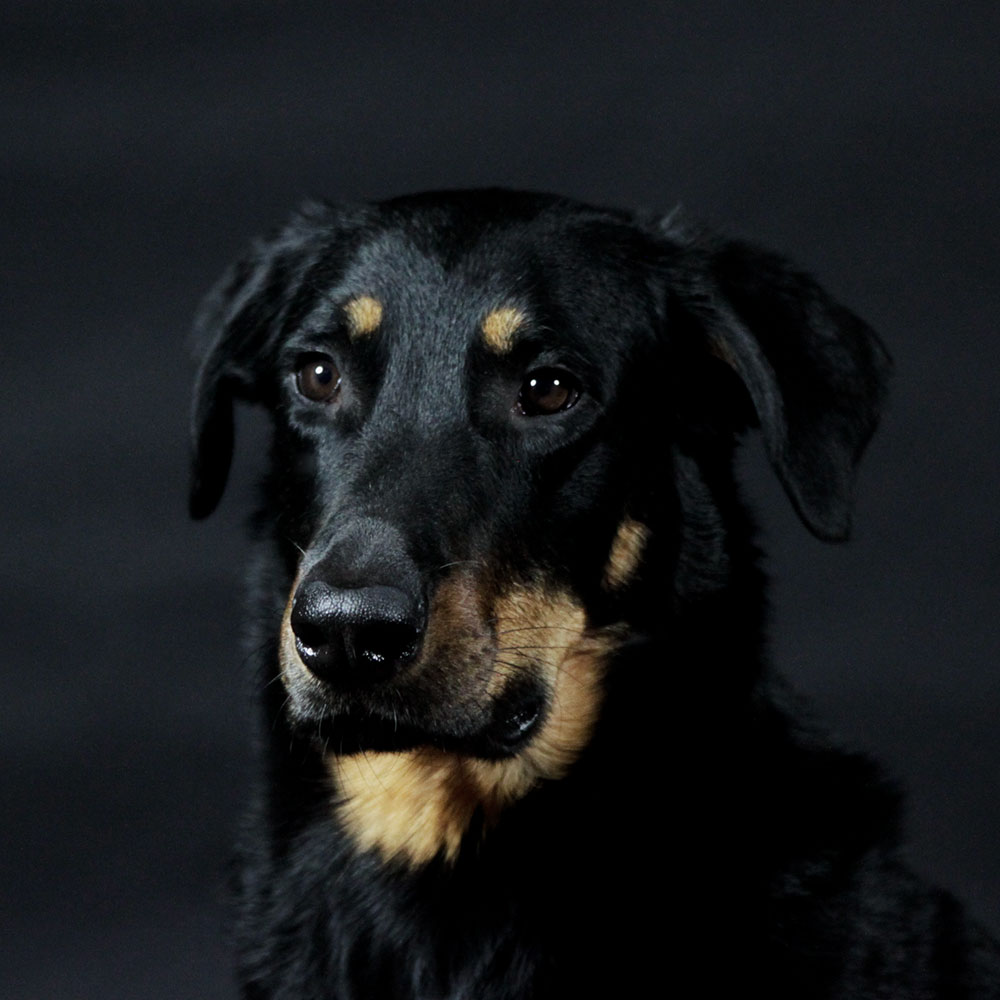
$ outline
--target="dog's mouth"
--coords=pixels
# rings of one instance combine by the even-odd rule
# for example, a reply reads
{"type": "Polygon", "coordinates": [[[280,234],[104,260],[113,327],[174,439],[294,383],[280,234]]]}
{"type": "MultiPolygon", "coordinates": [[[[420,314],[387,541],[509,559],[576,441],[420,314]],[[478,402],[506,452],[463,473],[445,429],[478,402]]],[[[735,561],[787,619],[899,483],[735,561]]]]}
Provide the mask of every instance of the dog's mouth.
{"type": "Polygon", "coordinates": [[[323,713],[316,728],[316,739],[326,751],[345,756],[375,752],[399,752],[428,748],[488,760],[499,760],[516,755],[530,742],[543,723],[547,708],[546,694],[534,685],[522,684],[517,689],[506,691],[492,706],[489,716],[482,724],[470,729],[428,721],[414,722],[400,716],[371,710],[364,706],[348,707],[323,713]]]}
{"type": "Polygon", "coordinates": [[[398,657],[397,670],[377,672],[366,660],[355,675],[322,671],[302,649],[305,632],[292,613],[298,590],[294,588],[284,617],[280,648],[283,680],[288,693],[287,714],[302,734],[312,734],[327,752],[341,755],[408,751],[426,748],[487,760],[500,760],[520,753],[546,724],[556,692],[560,663],[585,631],[585,617],[577,602],[540,588],[521,588],[496,599],[485,598],[481,584],[470,575],[456,575],[441,583],[434,596],[419,656],[398,657]]]}
{"type": "Polygon", "coordinates": [[[434,595],[420,655],[393,675],[372,678],[368,684],[338,685],[311,671],[300,655],[291,618],[292,598],[286,611],[280,645],[282,679],[288,694],[285,712],[295,728],[329,756],[351,758],[382,754],[438,753],[486,763],[531,758],[539,775],[560,775],[588,740],[602,699],[603,662],[618,640],[612,630],[588,630],[586,615],[578,600],[567,592],[541,585],[513,587],[487,599],[473,577],[455,576],[441,584],[434,595]]]}
{"type": "Polygon", "coordinates": [[[281,640],[281,675],[288,695],[285,712],[299,734],[312,739],[330,775],[337,816],[361,848],[422,865],[438,855],[453,861],[473,824],[493,825],[503,810],[545,782],[562,779],[589,743],[603,702],[605,665],[623,637],[614,625],[591,630],[581,603],[568,592],[540,586],[519,586],[485,602],[460,578],[437,589],[420,655],[398,674],[340,690],[310,671],[299,655],[287,612],[281,640]]]}

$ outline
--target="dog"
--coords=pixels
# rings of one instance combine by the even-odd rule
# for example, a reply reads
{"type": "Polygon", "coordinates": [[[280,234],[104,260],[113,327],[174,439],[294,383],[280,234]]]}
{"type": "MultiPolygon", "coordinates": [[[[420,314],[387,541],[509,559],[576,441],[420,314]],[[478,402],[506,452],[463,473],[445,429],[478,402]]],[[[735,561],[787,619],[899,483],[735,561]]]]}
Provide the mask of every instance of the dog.
{"type": "Polygon", "coordinates": [[[472,998],[486,1000],[663,994],[829,998],[1000,997],[1000,950],[947,893],[924,885],[897,859],[899,796],[872,761],[827,745],[762,656],[765,589],[752,523],[733,477],[734,450],[746,430],[759,427],[770,463],[806,528],[825,541],[846,538],[857,464],[879,418],[891,361],[873,330],[780,256],[671,217],[648,217],[541,194],[491,190],[428,193],[357,206],[310,204],[236,263],[207,297],[195,325],[201,356],[193,413],[192,516],[207,517],[222,496],[232,455],[234,401],[262,405],[274,430],[258,516],[249,641],[259,672],[261,781],[239,843],[233,932],[245,998],[472,998]]]}

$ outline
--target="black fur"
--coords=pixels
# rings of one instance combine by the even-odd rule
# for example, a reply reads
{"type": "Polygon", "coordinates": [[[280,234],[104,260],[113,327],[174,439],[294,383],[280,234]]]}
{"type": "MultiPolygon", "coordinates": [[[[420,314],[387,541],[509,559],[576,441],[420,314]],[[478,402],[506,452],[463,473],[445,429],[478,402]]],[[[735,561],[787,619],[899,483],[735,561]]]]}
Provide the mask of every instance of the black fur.
{"type": "MultiPolygon", "coordinates": [[[[235,933],[246,998],[538,998],[676,993],[699,996],[973,998],[1000,996],[999,954],[948,895],[924,886],[896,860],[898,798],[871,762],[833,749],[798,720],[792,701],[762,663],[763,577],[732,473],[733,446],[747,426],[760,426],[773,467],[806,525],[824,540],[847,536],[856,464],[877,422],[890,362],[871,329],[779,257],[666,220],[643,218],[542,195],[489,191],[426,194],[360,207],[310,206],[233,268],[208,298],[197,323],[204,354],[195,397],[193,516],[207,516],[223,492],[231,456],[233,399],[263,404],[273,417],[274,439],[261,509],[252,648],[258,651],[263,781],[240,847],[235,933]],[[494,817],[475,813],[457,855],[417,863],[360,848],[342,822],[324,755],[433,748],[457,757],[502,761],[520,755],[547,723],[552,689],[529,664],[487,698],[470,678],[497,651],[496,620],[483,612],[483,656],[425,665],[415,651],[435,627],[435,601],[464,565],[485,597],[539,584],[579,601],[590,629],[616,636],[597,725],[564,778],[542,781],[494,817]],[[581,394],[568,408],[527,417],[517,409],[529,371],[567,371],[581,394]],[[299,652],[333,674],[329,685],[295,672],[278,681],[281,617],[298,578],[293,627],[299,652]],[[607,559],[623,517],[648,529],[640,564],[616,586],[607,585],[607,559]],[[344,379],[332,402],[312,402],[295,389],[305,359],[330,356],[344,379]],[[510,303],[528,318],[510,351],[485,347],[480,324],[489,311],[510,303]],[[385,306],[377,331],[351,338],[344,303],[364,294],[385,306]],[[345,593],[392,607],[342,612],[345,593]],[[314,643],[307,629],[337,612],[337,624],[314,643]]],[[[458,647],[469,638],[448,625],[458,647]]]]}

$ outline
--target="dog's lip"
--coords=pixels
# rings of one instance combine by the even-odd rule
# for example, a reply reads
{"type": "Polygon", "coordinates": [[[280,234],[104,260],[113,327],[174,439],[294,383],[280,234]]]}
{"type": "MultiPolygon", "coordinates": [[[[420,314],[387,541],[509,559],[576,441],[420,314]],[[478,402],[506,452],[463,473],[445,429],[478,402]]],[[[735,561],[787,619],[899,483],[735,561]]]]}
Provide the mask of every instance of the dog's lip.
{"type": "Polygon", "coordinates": [[[318,735],[327,751],[342,755],[362,754],[368,752],[398,752],[436,744],[436,740],[431,734],[396,719],[368,713],[346,713],[342,712],[322,720],[318,735]]]}
{"type": "Polygon", "coordinates": [[[544,707],[539,699],[517,705],[509,711],[499,710],[485,726],[470,732],[450,732],[437,727],[415,725],[398,719],[367,712],[341,712],[327,717],[321,722],[317,736],[325,751],[344,756],[374,752],[404,752],[425,747],[485,759],[501,759],[515,755],[531,740],[543,716],[544,707]]]}
{"type": "Polygon", "coordinates": [[[494,717],[487,729],[487,738],[501,756],[514,754],[530,740],[540,724],[544,713],[544,703],[540,694],[532,694],[525,697],[520,697],[506,704],[497,705],[494,711],[494,717]]]}

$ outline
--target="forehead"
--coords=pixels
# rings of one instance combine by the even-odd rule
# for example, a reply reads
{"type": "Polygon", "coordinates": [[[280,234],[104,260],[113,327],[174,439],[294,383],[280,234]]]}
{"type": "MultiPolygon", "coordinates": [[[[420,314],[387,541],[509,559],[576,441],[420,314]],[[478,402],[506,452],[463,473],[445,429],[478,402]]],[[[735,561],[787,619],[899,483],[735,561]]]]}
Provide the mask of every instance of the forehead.
{"type": "Polygon", "coordinates": [[[499,298],[526,294],[528,290],[520,279],[511,253],[504,253],[499,241],[494,240],[483,246],[469,245],[459,249],[449,246],[446,232],[423,233],[396,227],[376,232],[361,244],[347,265],[339,283],[341,297],[373,299],[381,305],[385,320],[413,323],[423,316],[434,316],[440,326],[449,330],[454,323],[488,309],[499,298]]]}
{"type": "Polygon", "coordinates": [[[505,212],[502,205],[487,213],[464,204],[413,205],[390,203],[379,210],[354,240],[354,248],[334,274],[328,269],[322,289],[311,283],[317,295],[311,326],[328,322],[331,309],[339,310],[354,336],[423,342],[433,328],[433,341],[456,347],[475,338],[497,354],[509,352],[521,339],[544,331],[553,342],[573,337],[574,331],[620,325],[624,315],[646,309],[649,255],[636,228],[623,217],[549,208],[532,213],[520,206],[505,212]]]}

